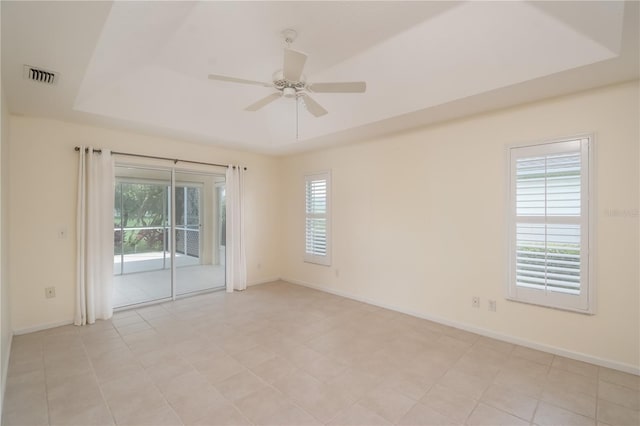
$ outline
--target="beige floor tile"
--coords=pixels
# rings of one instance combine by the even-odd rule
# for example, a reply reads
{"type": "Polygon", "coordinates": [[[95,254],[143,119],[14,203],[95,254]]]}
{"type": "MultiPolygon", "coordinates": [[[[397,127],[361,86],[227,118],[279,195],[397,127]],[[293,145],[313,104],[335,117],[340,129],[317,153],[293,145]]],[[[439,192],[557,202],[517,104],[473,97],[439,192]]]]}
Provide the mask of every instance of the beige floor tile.
{"type": "Polygon", "coordinates": [[[397,425],[417,426],[415,425],[430,426],[453,426],[462,424],[448,418],[431,408],[417,402],[409,411],[409,412],[398,421],[397,425]]]}
{"type": "Polygon", "coordinates": [[[494,383],[514,390],[525,394],[535,398],[539,398],[543,390],[546,381],[546,377],[539,378],[529,375],[526,371],[510,370],[503,370],[498,373],[494,380],[494,383]]]}
{"type": "Polygon", "coordinates": [[[70,378],[70,383],[55,389],[48,389],[47,396],[48,406],[51,413],[55,411],[64,411],[67,409],[75,409],[98,405],[104,402],[100,389],[93,378],[93,383],[89,385],[82,384],[70,378]]]}
{"type": "Polygon", "coordinates": [[[617,426],[635,426],[640,424],[640,411],[627,408],[610,402],[605,400],[598,400],[598,406],[597,417],[598,421],[617,426]]]}
{"type": "Polygon", "coordinates": [[[505,412],[481,403],[479,403],[471,414],[467,420],[466,424],[470,426],[528,426],[529,422],[523,420],[505,412]]]}
{"type": "Polygon", "coordinates": [[[173,346],[169,347],[166,347],[144,353],[137,356],[137,359],[142,366],[142,367],[147,368],[153,367],[158,365],[162,365],[162,366],[174,363],[182,359],[176,352],[173,346]]]}
{"type": "Polygon", "coordinates": [[[31,357],[27,356],[20,358],[20,355],[14,355],[12,350],[12,352],[9,363],[9,368],[7,373],[7,377],[10,378],[14,376],[19,376],[23,374],[34,373],[41,372],[44,376],[44,368],[45,368],[43,355],[41,354],[31,357]]]}
{"type": "Polygon", "coordinates": [[[392,388],[382,385],[367,393],[359,402],[360,405],[374,412],[389,421],[395,423],[401,419],[415,404],[415,400],[412,399],[392,388]]]}
{"type": "Polygon", "coordinates": [[[252,422],[242,415],[239,410],[229,403],[223,405],[214,407],[208,410],[206,415],[194,422],[186,423],[187,425],[202,426],[248,426],[252,425],[252,422]]]}
{"type": "Polygon", "coordinates": [[[251,368],[253,372],[268,383],[272,384],[292,373],[296,368],[288,361],[278,356],[276,356],[268,360],[251,368]]]}
{"type": "Polygon", "coordinates": [[[640,391],[632,389],[622,386],[607,382],[599,381],[598,398],[635,410],[640,410],[640,391]]]}
{"type": "Polygon", "coordinates": [[[153,417],[158,413],[164,413],[165,409],[169,408],[165,399],[153,385],[145,387],[140,387],[134,392],[124,392],[106,397],[107,403],[115,419],[117,424],[136,424],[136,421],[141,420],[141,416],[146,413],[153,417]]]}
{"type": "Polygon", "coordinates": [[[304,365],[301,365],[300,368],[320,380],[320,381],[327,382],[343,374],[349,367],[348,365],[344,363],[326,356],[321,356],[304,365]]]}
{"type": "Polygon", "coordinates": [[[294,371],[273,383],[274,387],[292,399],[304,395],[318,393],[323,389],[323,383],[306,372],[299,370],[294,370],[294,371]]]}
{"type": "Polygon", "coordinates": [[[112,361],[96,363],[93,363],[93,370],[99,382],[102,383],[107,381],[129,376],[143,372],[143,368],[142,367],[137,359],[132,359],[127,361],[112,361]]]}
{"type": "Polygon", "coordinates": [[[316,360],[322,357],[322,354],[304,345],[295,345],[297,346],[290,347],[286,350],[279,353],[280,356],[286,359],[296,366],[304,366],[315,360],[316,360]]]}
{"type": "Polygon", "coordinates": [[[134,324],[144,323],[146,321],[141,317],[134,311],[128,311],[131,315],[124,316],[120,316],[116,317],[115,314],[112,319],[112,323],[115,328],[125,327],[134,324]]]}
{"type": "Polygon", "coordinates": [[[151,408],[142,408],[132,416],[123,420],[117,421],[117,425],[136,426],[180,426],[183,424],[177,415],[166,403],[164,406],[151,408]]]}
{"type": "Polygon", "coordinates": [[[54,380],[58,378],[63,378],[68,376],[90,372],[92,371],[92,367],[87,356],[74,356],[69,358],[58,358],[45,363],[45,373],[47,381],[54,380]]]}
{"type": "Polygon", "coordinates": [[[108,399],[114,397],[120,397],[124,395],[133,394],[137,393],[140,389],[144,389],[154,386],[149,377],[149,376],[144,373],[138,373],[133,375],[104,383],[100,385],[104,396],[108,399]]]}
{"type": "Polygon", "coordinates": [[[602,381],[612,383],[636,390],[640,391],[640,376],[635,375],[607,368],[600,367],[599,378],[602,381]]]}
{"type": "Polygon", "coordinates": [[[595,396],[597,393],[598,382],[597,378],[587,376],[552,367],[547,374],[547,385],[544,387],[553,386],[561,386],[569,392],[579,392],[595,396]]]}
{"type": "Polygon", "coordinates": [[[496,352],[508,355],[511,354],[515,347],[513,344],[506,342],[487,337],[481,336],[475,341],[474,346],[482,346],[490,349],[496,352]]]}
{"type": "Polygon", "coordinates": [[[476,400],[467,395],[440,385],[435,385],[420,401],[420,402],[451,419],[463,424],[477,404],[476,400]]]}
{"type": "Polygon", "coordinates": [[[38,385],[44,386],[45,382],[45,376],[44,367],[23,372],[17,373],[10,368],[12,374],[8,374],[6,386],[10,388],[13,387],[25,386],[38,385]]]}
{"type": "Polygon", "coordinates": [[[511,352],[511,356],[521,358],[538,363],[544,365],[549,366],[553,363],[554,355],[549,353],[525,347],[521,346],[515,346],[514,350],[511,352]]]}
{"type": "Polygon", "coordinates": [[[116,326],[117,331],[121,336],[125,336],[130,335],[143,331],[152,330],[152,326],[145,321],[140,321],[142,322],[138,322],[121,326],[116,326]]]}
{"type": "Polygon", "coordinates": [[[422,398],[432,387],[437,381],[435,378],[427,377],[417,373],[405,370],[398,370],[385,380],[381,382],[416,401],[422,398]]]}
{"type": "Polygon", "coordinates": [[[499,385],[491,385],[482,396],[481,401],[486,404],[502,410],[525,420],[531,421],[538,403],[538,400],[524,394],[499,385]]]}
{"type": "Polygon", "coordinates": [[[529,376],[532,377],[541,379],[546,377],[550,369],[549,365],[547,365],[516,356],[511,356],[501,365],[500,370],[503,371],[512,371],[523,372],[529,376]]]}
{"type": "Polygon", "coordinates": [[[176,376],[171,380],[157,385],[157,387],[167,400],[184,397],[193,394],[204,392],[214,392],[219,396],[221,396],[210,382],[201,374],[195,371],[191,371],[182,375],[176,376]]]}
{"type": "Polygon", "coordinates": [[[534,424],[541,426],[556,426],[560,425],[567,426],[595,426],[595,419],[580,415],[545,402],[540,401],[533,420],[534,424]]]}
{"type": "Polygon", "coordinates": [[[555,357],[552,363],[552,367],[557,368],[586,376],[588,377],[595,378],[598,376],[598,366],[584,362],[558,356],[555,357]]]}
{"type": "Polygon", "coordinates": [[[288,406],[278,410],[269,416],[255,423],[256,425],[275,426],[319,426],[322,424],[319,422],[309,414],[300,408],[295,406],[288,406]]]}
{"type": "Polygon", "coordinates": [[[486,379],[470,375],[451,368],[439,381],[440,384],[446,387],[460,392],[478,400],[483,393],[489,386],[491,384],[491,380],[486,379]]]}
{"type": "MultiPolygon", "coordinates": [[[[228,356],[228,354],[220,347],[216,345],[210,344],[209,345],[202,347],[197,351],[181,354],[181,357],[186,361],[192,364],[196,368],[200,370],[205,370],[211,368],[219,360],[228,356]]],[[[176,349],[180,349],[180,344],[176,345],[176,349]]]]}
{"type": "Polygon", "coordinates": [[[463,356],[452,366],[458,371],[487,380],[493,380],[500,370],[500,367],[496,366],[491,363],[484,362],[482,358],[468,354],[463,356]]]}
{"type": "Polygon", "coordinates": [[[257,344],[251,337],[244,335],[236,335],[223,339],[220,343],[220,347],[227,353],[231,355],[237,354],[248,350],[253,348],[257,346],[257,344]]]}
{"type": "Polygon", "coordinates": [[[541,399],[542,400],[573,412],[594,418],[596,417],[596,398],[594,395],[590,395],[577,391],[570,387],[567,387],[562,384],[553,383],[555,384],[546,386],[542,394],[541,399]]]}
{"type": "Polygon", "coordinates": [[[191,423],[207,415],[212,408],[223,405],[227,403],[226,399],[212,386],[208,388],[195,388],[191,390],[173,391],[166,394],[166,398],[173,410],[185,424],[191,423]]]}
{"type": "Polygon", "coordinates": [[[518,417],[529,421],[538,398],[544,398],[533,416],[534,424],[593,424],[595,413],[601,426],[638,423],[640,381],[639,377],[479,336],[472,333],[283,282],[276,282],[235,294],[211,293],[134,311],[118,312],[112,321],[101,321],[91,327],[65,327],[14,337],[7,379],[3,424],[159,424],[267,424],[280,425],[345,424],[438,424],[508,422],[518,417]]]}
{"type": "Polygon", "coordinates": [[[248,368],[256,366],[276,357],[276,354],[270,350],[260,345],[244,351],[231,356],[241,364],[248,368]]]}
{"type": "Polygon", "coordinates": [[[375,388],[375,387],[381,383],[381,379],[379,377],[366,373],[351,369],[350,369],[343,372],[343,373],[327,382],[328,385],[335,388],[340,389],[340,391],[352,396],[354,399],[358,399],[375,388]]]}
{"type": "Polygon", "coordinates": [[[47,409],[46,403],[36,405],[32,404],[29,408],[10,409],[4,408],[2,416],[2,426],[23,426],[27,425],[32,426],[40,426],[49,425],[49,421],[47,409]]]}
{"type": "Polygon", "coordinates": [[[25,384],[7,387],[4,401],[3,412],[15,412],[33,410],[38,412],[42,406],[46,410],[47,404],[47,397],[45,384],[25,384]]]}
{"type": "Polygon", "coordinates": [[[359,404],[355,404],[347,408],[341,412],[328,423],[328,425],[339,426],[339,425],[350,426],[376,426],[391,425],[391,423],[374,412],[366,408],[359,404]]]}
{"type": "Polygon", "coordinates": [[[331,391],[327,389],[323,388],[319,393],[310,395],[301,395],[294,398],[294,402],[322,423],[326,423],[336,416],[341,411],[353,404],[353,401],[331,391]]]}
{"type": "Polygon", "coordinates": [[[456,362],[456,357],[451,357],[446,350],[444,352],[438,348],[430,348],[419,353],[407,364],[402,367],[406,370],[413,372],[427,378],[438,379],[444,375],[456,362]]]}
{"type": "Polygon", "coordinates": [[[247,370],[244,366],[234,359],[227,355],[224,355],[210,360],[206,363],[199,363],[197,368],[211,383],[216,384],[234,375],[238,374],[247,370]]]}
{"type": "Polygon", "coordinates": [[[262,423],[279,411],[291,408],[293,406],[287,397],[280,392],[269,386],[261,389],[245,397],[235,401],[235,405],[245,417],[249,418],[253,423],[262,423]]]}
{"type": "Polygon", "coordinates": [[[215,384],[215,386],[220,392],[223,395],[228,399],[234,401],[238,400],[258,391],[266,386],[266,383],[249,371],[244,371],[215,384]]]}
{"type": "Polygon", "coordinates": [[[160,366],[151,366],[144,370],[146,374],[157,386],[162,387],[171,383],[173,379],[179,376],[196,371],[191,365],[180,359],[178,359],[171,363],[163,364],[160,366]]]}
{"type": "Polygon", "coordinates": [[[338,412],[351,405],[356,401],[345,395],[337,389],[331,388],[305,372],[296,371],[288,376],[275,382],[274,386],[286,395],[298,405],[318,420],[324,423],[333,418],[338,412]]]}
{"type": "Polygon", "coordinates": [[[81,426],[104,425],[114,425],[115,423],[110,411],[105,402],[101,400],[93,405],[72,407],[67,405],[63,407],[55,408],[50,407],[50,425],[70,426],[74,425],[81,426]]]}

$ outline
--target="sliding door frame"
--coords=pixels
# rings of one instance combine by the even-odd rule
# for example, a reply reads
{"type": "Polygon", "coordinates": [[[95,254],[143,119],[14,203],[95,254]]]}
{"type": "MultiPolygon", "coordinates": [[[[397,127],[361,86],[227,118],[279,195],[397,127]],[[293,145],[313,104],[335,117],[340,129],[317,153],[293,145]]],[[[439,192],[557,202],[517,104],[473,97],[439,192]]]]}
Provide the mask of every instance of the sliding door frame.
{"type": "MultiPolygon", "coordinates": [[[[133,309],[141,307],[165,302],[204,293],[223,290],[225,287],[205,289],[177,295],[177,277],[176,252],[177,248],[176,227],[176,173],[181,173],[203,175],[211,177],[224,177],[226,186],[226,173],[222,167],[213,167],[221,170],[219,172],[208,170],[203,170],[199,167],[177,167],[174,165],[166,165],[158,164],[157,160],[150,163],[144,161],[136,162],[128,160],[129,161],[115,161],[115,167],[126,167],[137,169],[152,170],[171,173],[169,191],[171,203],[170,204],[170,219],[168,236],[170,244],[170,284],[171,292],[170,296],[138,303],[118,307],[114,307],[114,311],[133,309]]],[[[200,235],[202,240],[202,206],[204,202],[202,192],[199,202],[200,235]]],[[[227,280],[226,273],[226,257],[225,260],[225,285],[227,280]]],[[[202,254],[202,242],[201,240],[199,253],[202,254]]],[[[218,183],[214,187],[217,196],[218,183]]],[[[217,211],[214,215],[218,216],[217,211]]],[[[210,165],[206,168],[212,168],[210,165]]]]}

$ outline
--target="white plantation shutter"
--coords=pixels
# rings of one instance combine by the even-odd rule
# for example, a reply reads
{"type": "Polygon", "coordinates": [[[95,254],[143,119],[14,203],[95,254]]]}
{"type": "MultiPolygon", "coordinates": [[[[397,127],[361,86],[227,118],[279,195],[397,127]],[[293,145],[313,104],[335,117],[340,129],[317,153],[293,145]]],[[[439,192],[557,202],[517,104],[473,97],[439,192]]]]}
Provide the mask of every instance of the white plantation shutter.
{"type": "Polygon", "coordinates": [[[329,228],[329,208],[330,174],[327,172],[305,176],[305,261],[315,263],[326,265],[330,265],[329,228]]]}
{"type": "Polygon", "coordinates": [[[516,300],[565,309],[590,312],[589,257],[589,223],[588,219],[589,207],[588,175],[589,165],[589,138],[574,139],[510,149],[510,207],[511,211],[510,230],[510,265],[509,296],[516,300]]]}

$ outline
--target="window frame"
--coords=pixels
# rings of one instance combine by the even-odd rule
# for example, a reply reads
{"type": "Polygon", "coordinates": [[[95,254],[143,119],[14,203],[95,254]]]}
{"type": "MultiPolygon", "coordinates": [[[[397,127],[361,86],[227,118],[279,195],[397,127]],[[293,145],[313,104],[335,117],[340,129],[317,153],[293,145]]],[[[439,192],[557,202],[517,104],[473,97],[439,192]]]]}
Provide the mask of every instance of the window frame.
{"type": "Polygon", "coordinates": [[[325,266],[331,266],[331,246],[332,242],[331,233],[331,208],[332,204],[331,199],[331,169],[325,171],[321,171],[309,173],[305,173],[304,178],[304,189],[303,193],[304,201],[304,219],[303,232],[304,236],[303,243],[303,255],[304,262],[325,266]],[[311,253],[307,253],[307,219],[312,218],[324,217],[326,221],[326,251],[325,255],[320,255],[311,253]],[[307,213],[307,208],[306,204],[307,198],[307,183],[311,181],[316,181],[319,180],[326,180],[326,211],[324,215],[320,214],[313,214],[307,213]]]}
{"type": "Polygon", "coordinates": [[[505,296],[507,300],[590,315],[595,314],[596,307],[595,292],[595,219],[595,168],[594,164],[595,138],[592,133],[541,141],[508,145],[505,150],[506,164],[506,210],[507,220],[506,245],[507,263],[505,285],[505,296]],[[581,212],[579,220],[581,240],[580,244],[581,254],[581,279],[579,296],[522,287],[517,285],[515,280],[516,242],[516,229],[517,219],[515,198],[516,194],[515,163],[518,158],[526,158],[563,152],[572,152],[561,145],[576,141],[580,142],[581,174],[581,212]]]}

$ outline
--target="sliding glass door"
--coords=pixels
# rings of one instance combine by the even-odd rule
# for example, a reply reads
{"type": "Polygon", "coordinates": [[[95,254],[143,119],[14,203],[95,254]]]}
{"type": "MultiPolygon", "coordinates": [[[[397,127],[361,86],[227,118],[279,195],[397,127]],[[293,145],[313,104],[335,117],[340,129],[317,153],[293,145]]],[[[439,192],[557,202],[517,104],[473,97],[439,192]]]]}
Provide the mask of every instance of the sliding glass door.
{"type": "Polygon", "coordinates": [[[122,166],[116,166],[116,174],[114,220],[114,308],[172,298],[179,295],[219,288],[225,286],[224,236],[221,231],[225,229],[223,210],[224,204],[224,176],[220,175],[162,169],[122,166]]]}
{"type": "Polygon", "coordinates": [[[124,306],[172,297],[171,275],[170,204],[171,171],[125,167],[116,167],[116,178],[114,207],[114,307],[124,306]]]}
{"type": "Polygon", "coordinates": [[[224,200],[220,196],[219,188],[224,185],[224,176],[219,176],[188,172],[176,172],[176,191],[175,196],[176,202],[175,221],[176,261],[176,294],[179,295],[216,288],[225,287],[225,277],[224,248],[220,233],[224,216],[219,215],[220,207],[224,200]]]}

